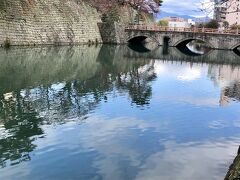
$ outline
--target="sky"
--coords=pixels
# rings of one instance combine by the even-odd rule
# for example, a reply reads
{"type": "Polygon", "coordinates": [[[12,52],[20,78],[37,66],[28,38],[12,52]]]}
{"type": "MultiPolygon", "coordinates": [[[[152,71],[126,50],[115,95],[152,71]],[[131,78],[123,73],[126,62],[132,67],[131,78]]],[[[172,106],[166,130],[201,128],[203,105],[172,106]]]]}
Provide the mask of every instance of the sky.
{"type": "Polygon", "coordinates": [[[163,0],[163,4],[162,5],[161,10],[169,13],[173,13],[179,15],[188,15],[196,17],[206,17],[207,14],[210,18],[212,15],[212,11],[211,8],[207,8],[211,13],[205,13],[200,11],[201,7],[213,7],[209,0],[163,0]]]}

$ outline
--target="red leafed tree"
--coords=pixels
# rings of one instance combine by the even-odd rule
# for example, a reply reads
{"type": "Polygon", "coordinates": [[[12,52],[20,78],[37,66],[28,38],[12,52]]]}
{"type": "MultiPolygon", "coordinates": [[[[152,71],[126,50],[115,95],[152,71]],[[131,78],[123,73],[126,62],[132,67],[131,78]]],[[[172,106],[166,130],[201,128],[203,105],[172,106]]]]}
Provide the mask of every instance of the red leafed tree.
{"type": "Polygon", "coordinates": [[[159,11],[159,6],[161,6],[162,1],[160,0],[126,0],[127,3],[135,9],[149,13],[153,14],[154,13],[158,13],[159,11]]]}
{"type": "Polygon", "coordinates": [[[162,1],[163,0],[86,0],[84,1],[88,2],[98,10],[102,12],[104,12],[108,11],[113,7],[119,5],[117,6],[121,6],[128,5],[137,10],[143,11],[151,14],[159,12],[159,6],[161,5],[162,1]]]}

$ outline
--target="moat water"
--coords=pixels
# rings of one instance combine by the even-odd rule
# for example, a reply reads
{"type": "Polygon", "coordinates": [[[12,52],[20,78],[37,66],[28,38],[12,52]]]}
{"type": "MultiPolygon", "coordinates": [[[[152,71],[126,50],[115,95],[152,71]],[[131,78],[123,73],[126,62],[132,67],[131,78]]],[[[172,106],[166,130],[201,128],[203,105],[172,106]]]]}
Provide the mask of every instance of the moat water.
{"type": "Polygon", "coordinates": [[[229,167],[237,153],[240,142],[240,56],[231,51],[209,51],[204,54],[191,53],[173,48],[166,49],[161,47],[148,51],[143,48],[138,52],[126,46],[105,46],[93,46],[29,48],[24,47],[12,48],[8,50],[0,49],[0,179],[5,180],[10,179],[25,180],[66,179],[147,180],[217,180],[224,179],[229,167]]]}

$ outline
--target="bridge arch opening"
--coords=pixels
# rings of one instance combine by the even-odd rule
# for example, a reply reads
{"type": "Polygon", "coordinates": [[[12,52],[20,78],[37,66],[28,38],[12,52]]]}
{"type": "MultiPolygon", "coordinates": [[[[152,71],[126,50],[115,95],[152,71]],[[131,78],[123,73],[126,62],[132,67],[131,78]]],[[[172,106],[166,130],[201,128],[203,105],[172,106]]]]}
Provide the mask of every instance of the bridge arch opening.
{"type": "Polygon", "coordinates": [[[141,44],[150,43],[155,43],[156,45],[160,45],[159,44],[158,40],[154,37],[149,36],[145,35],[138,35],[140,36],[135,36],[128,39],[127,42],[129,43],[138,44],[143,43],[141,44]]]}
{"type": "Polygon", "coordinates": [[[203,45],[209,48],[212,48],[212,45],[210,43],[203,41],[205,40],[199,39],[191,38],[189,39],[185,39],[180,41],[175,44],[176,47],[186,46],[191,43],[194,42],[192,43],[205,44],[203,45]]]}
{"type": "Polygon", "coordinates": [[[194,56],[198,56],[203,55],[209,52],[212,48],[211,48],[212,46],[208,43],[202,40],[198,39],[187,39],[182,41],[178,43],[177,43],[176,47],[183,53],[187,55],[194,56]]]}
{"type": "Polygon", "coordinates": [[[146,36],[137,36],[135,37],[134,37],[128,40],[129,43],[136,44],[144,43],[145,41],[148,37],[146,36]]]}
{"type": "Polygon", "coordinates": [[[143,53],[151,51],[157,47],[158,47],[159,43],[158,42],[155,38],[146,36],[142,35],[144,36],[136,36],[128,40],[128,47],[133,50],[137,52],[143,53]]]}
{"type": "Polygon", "coordinates": [[[233,49],[233,52],[239,56],[240,56],[240,44],[239,46],[233,49]]]}

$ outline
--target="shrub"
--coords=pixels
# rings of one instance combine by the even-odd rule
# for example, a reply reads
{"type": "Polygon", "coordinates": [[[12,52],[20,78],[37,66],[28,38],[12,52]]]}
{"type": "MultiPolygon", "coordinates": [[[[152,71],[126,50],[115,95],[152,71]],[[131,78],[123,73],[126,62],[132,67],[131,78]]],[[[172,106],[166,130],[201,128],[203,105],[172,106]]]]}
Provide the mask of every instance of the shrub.
{"type": "Polygon", "coordinates": [[[239,29],[240,31],[240,25],[237,25],[235,24],[230,27],[232,29],[239,29]]]}
{"type": "Polygon", "coordinates": [[[110,11],[108,13],[104,13],[101,18],[103,22],[107,22],[110,23],[114,22],[118,22],[120,21],[120,17],[119,10],[117,6],[113,6],[115,7],[112,7],[110,11]]]}
{"type": "Polygon", "coordinates": [[[205,26],[207,28],[212,28],[217,29],[219,26],[218,22],[216,20],[212,20],[208,22],[205,26]]]}
{"type": "Polygon", "coordinates": [[[168,24],[169,24],[167,20],[160,20],[158,23],[159,26],[168,26],[168,24]]]}
{"type": "Polygon", "coordinates": [[[11,42],[10,44],[10,40],[11,39],[7,38],[6,39],[4,42],[4,47],[6,48],[10,48],[11,42]]]}

